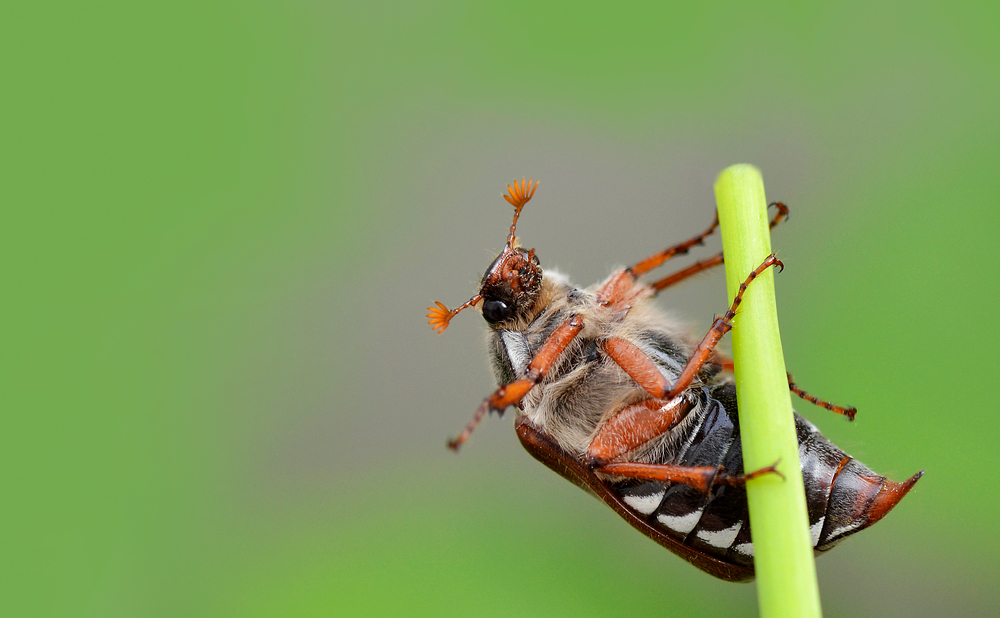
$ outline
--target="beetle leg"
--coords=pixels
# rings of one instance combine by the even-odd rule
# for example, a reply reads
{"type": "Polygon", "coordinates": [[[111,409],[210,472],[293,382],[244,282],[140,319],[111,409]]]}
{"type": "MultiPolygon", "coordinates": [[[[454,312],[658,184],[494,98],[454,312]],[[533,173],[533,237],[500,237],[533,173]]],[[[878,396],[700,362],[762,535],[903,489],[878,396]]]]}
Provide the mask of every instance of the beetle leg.
{"type": "Polygon", "coordinates": [[[598,465],[612,460],[667,432],[679,423],[693,407],[693,403],[689,398],[682,396],[670,400],[650,399],[638,403],[622,406],[613,416],[603,423],[589,445],[585,459],[591,464],[598,465]]]}
{"type": "Polygon", "coordinates": [[[601,342],[601,346],[604,352],[614,361],[647,392],[655,398],[662,399],[671,389],[671,384],[663,375],[658,367],[643,351],[630,341],[616,337],[611,337],[601,342]]]}
{"type": "Polygon", "coordinates": [[[769,229],[772,229],[777,226],[780,222],[785,221],[789,218],[790,212],[787,206],[782,202],[773,202],[768,204],[768,207],[774,206],[778,212],[775,216],[769,223],[769,229]]]}
{"type": "Polygon", "coordinates": [[[481,420],[488,412],[493,411],[502,415],[507,407],[518,404],[534,386],[543,381],[547,373],[561,354],[583,328],[583,320],[580,316],[574,315],[558,327],[543,344],[529,364],[524,377],[502,386],[484,400],[472,418],[458,437],[449,441],[448,446],[456,452],[468,438],[481,420]]]}
{"type": "Polygon", "coordinates": [[[612,274],[597,291],[597,303],[604,307],[611,307],[615,310],[626,310],[640,300],[652,296],[654,292],[647,285],[636,285],[637,277],[627,269],[621,269],[612,274]]]}
{"type": "MultiPolygon", "coordinates": [[[[682,281],[694,275],[724,263],[723,253],[720,253],[710,258],[700,261],[670,275],[654,282],[649,286],[657,293],[666,288],[682,281]]],[[[769,229],[772,229],[782,221],[787,219],[789,215],[789,211],[786,205],[780,202],[774,202],[768,205],[773,206],[779,211],[769,223],[769,229]]]]}
{"type": "Polygon", "coordinates": [[[715,350],[707,362],[716,364],[724,371],[735,372],[735,364],[733,359],[715,350]]]}
{"type": "Polygon", "coordinates": [[[708,493],[713,485],[721,485],[736,486],[763,475],[773,473],[785,478],[776,468],[778,461],[775,464],[746,474],[729,474],[721,467],[711,467],[685,466],[669,464],[613,463],[595,468],[596,472],[612,475],[643,480],[672,482],[684,484],[704,493],[708,493]]]}
{"type": "Polygon", "coordinates": [[[794,382],[791,374],[787,373],[788,384],[790,390],[801,398],[809,402],[846,417],[850,421],[854,420],[857,410],[854,406],[849,406],[845,407],[836,405],[832,403],[813,396],[797,386],[794,382]]]}
{"type": "Polygon", "coordinates": [[[724,263],[723,253],[720,253],[710,258],[695,263],[685,268],[659,280],[658,280],[649,285],[657,292],[686,279],[696,274],[724,263]]]}
{"type": "MultiPolygon", "coordinates": [[[[608,279],[597,293],[598,303],[604,306],[613,306],[619,309],[627,308],[642,296],[654,295],[661,290],[698,273],[723,263],[723,254],[719,253],[711,258],[701,261],[655,282],[648,286],[634,286],[637,278],[655,268],[676,255],[686,254],[692,246],[703,243],[704,238],[713,232],[718,225],[717,214],[711,226],[703,233],[686,241],[670,247],[649,257],[630,267],[617,272],[608,279]]],[[[788,218],[789,210],[782,202],[775,202],[768,205],[777,207],[778,213],[769,223],[771,230],[781,221],[788,218]]]]}
{"type": "Polygon", "coordinates": [[[749,284],[767,268],[771,266],[778,266],[783,268],[783,264],[772,253],[753,271],[741,285],[730,307],[724,315],[715,319],[712,327],[694,351],[670,392],[666,396],[669,400],[688,388],[704,364],[709,358],[718,342],[732,327],[732,320],[735,316],[744,294],[749,284]]]}
{"type": "Polygon", "coordinates": [[[712,223],[706,231],[688,240],[669,247],[644,259],[626,270],[637,277],[646,273],[659,266],[669,259],[677,255],[682,255],[687,253],[691,247],[704,243],[704,239],[713,232],[718,227],[719,223],[718,215],[716,214],[712,223]]]}
{"type": "MultiPolygon", "coordinates": [[[[809,402],[838,414],[845,416],[849,421],[853,421],[858,410],[853,406],[840,406],[814,396],[800,388],[796,385],[791,374],[786,372],[789,388],[789,390],[801,398],[809,402]]],[[[714,352],[712,357],[709,361],[721,366],[724,371],[735,371],[735,366],[733,360],[723,355],[714,352]]]]}

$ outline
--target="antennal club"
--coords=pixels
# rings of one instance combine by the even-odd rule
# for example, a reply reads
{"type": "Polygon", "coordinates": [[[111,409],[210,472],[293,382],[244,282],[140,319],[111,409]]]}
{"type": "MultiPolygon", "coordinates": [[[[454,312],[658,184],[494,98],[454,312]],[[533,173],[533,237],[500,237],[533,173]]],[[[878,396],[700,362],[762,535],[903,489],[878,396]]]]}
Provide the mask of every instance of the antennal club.
{"type": "Polygon", "coordinates": [[[526,203],[533,197],[534,193],[538,186],[539,182],[535,182],[533,187],[531,178],[525,183],[523,176],[520,184],[515,180],[512,188],[510,184],[507,185],[508,195],[503,195],[504,199],[514,206],[515,212],[513,220],[507,240],[507,247],[512,249],[515,236],[515,231],[520,212],[526,203]]]}
{"type": "Polygon", "coordinates": [[[483,297],[476,295],[464,304],[453,310],[449,310],[445,305],[435,300],[435,306],[427,308],[428,312],[427,316],[429,325],[439,334],[443,332],[447,327],[451,319],[461,311],[478,302],[483,297]]]}

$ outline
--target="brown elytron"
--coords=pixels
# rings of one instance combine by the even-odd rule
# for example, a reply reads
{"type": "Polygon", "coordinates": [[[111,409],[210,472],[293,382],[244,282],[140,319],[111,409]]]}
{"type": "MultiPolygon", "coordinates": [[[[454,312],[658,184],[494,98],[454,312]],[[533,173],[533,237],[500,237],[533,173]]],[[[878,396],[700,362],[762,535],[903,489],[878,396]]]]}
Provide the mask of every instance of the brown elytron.
{"type": "MultiPolygon", "coordinates": [[[[663,289],[723,262],[722,253],[647,284],[638,278],[701,243],[719,227],[717,217],[703,233],[611,274],[603,283],[581,290],[556,271],[542,270],[534,249],[521,249],[515,235],[518,218],[539,185],[521,179],[503,196],[516,209],[505,247],[485,272],[478,293],[454,311],[439,303],[428,309],[428,321],[440,333],[457,313],[471,306],[481,311],[490,327],[489,348],[500,387],[482,401],[468,425],[448,446],[458,451],[484,416],[518,407],[517,432],[524,447],[535,457],[566,478],[597,495],[637,529],[700,568],[725,580],[744,581],[753,576],[753,552],[745,495],[746,480],[776,472],[774,466],[749,472],[743,470],[735,390],[731,382],[732,361],[714,349],[731,327],[746,288],[767,268],[784,265],[772,254],[748,275],[730,306],[701,339],[692,338],[659,312],[649,300],[663,289]]],[[[845,537],[878,521],[906,494],[923,472],[897,484],[869,470],[823,437],[808,421],[796,415],[800,461],[804,477],[812,543],[817,552],[825,551],[845,537]]],[[[806,400],[853,419],[856,410],[822,401],[801,390],[788,375],[789,389],[806,400]]],[[[778,212],[770,227],[789,215],[784,204],[774,203],[778,212]]]]}

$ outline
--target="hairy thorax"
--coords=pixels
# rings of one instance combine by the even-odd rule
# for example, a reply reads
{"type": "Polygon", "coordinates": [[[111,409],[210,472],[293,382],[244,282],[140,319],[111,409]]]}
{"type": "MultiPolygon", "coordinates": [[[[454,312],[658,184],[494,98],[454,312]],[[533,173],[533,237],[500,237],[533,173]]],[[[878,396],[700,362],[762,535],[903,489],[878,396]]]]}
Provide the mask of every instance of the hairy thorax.
{"type": "Polygon", "coordinates": [[[674,381],[682,370],[691,350],[691,342],[647,301],[639,301],[627,310],[614,310],[599,305],[595,292],[601,285],[578,290],[561,273],[546,270],[539,304],[542,310],[514,328],[491,330],[489,337],[492,365],[499,384],[505,384],[525,375],[530,361],[556,328],[575,314],[584,320],[584,328],[560,356],[541,384],[531,390],[521,403],[519,414],[527,416],[532,423],[549,434],[568,452],[581,456],[606,417],[622,406],[651,398],[649,394],[604,353],[601,343],[608,338],[617,337],[631,341],[653,360],[667,379],[674,381]]]}

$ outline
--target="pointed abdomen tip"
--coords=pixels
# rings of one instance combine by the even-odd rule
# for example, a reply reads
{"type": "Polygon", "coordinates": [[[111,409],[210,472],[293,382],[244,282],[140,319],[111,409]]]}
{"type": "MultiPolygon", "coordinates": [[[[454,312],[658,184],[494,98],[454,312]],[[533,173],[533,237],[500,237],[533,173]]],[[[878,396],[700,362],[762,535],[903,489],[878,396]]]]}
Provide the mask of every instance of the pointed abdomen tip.
{"type": "Polygon", "coordinates": [[[872,502],[868,511],[868,526],[877,522],[897,505],[923,475],[925,471],[921,470],[905,481],[898,483],[886,479],[885,484],[882,489],[872,502]]]}

